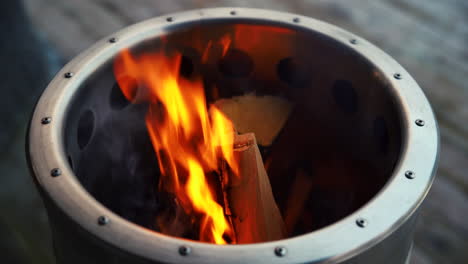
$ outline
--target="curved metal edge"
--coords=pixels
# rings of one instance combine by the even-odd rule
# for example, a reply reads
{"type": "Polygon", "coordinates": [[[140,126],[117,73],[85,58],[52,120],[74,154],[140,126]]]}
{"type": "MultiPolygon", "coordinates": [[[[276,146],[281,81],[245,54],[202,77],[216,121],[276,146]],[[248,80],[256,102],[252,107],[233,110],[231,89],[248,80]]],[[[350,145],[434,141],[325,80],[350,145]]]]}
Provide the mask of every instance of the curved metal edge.
{"type": "Polygon", "coordinates": [[[337,263],[356,255],[381,241],[399,227],[407,218],[411,216],[427,194],[434,177],[438,155],[438,128],[431,108],[424,94],[406,70],[388,55],[370,43],[346,31],[326,23],[310,18],[288,13],[246,8],[215,8],[182,12],[148,20],[126,28],[100,41],[66,65],[57,75],[40,98],[30,124],[28,154],[31,168],[39,187],[53,199],[57,206],[86,230],[110,244],[129,252],[149,259],[175,263],[259,263],[259,259],[266,263],[301,263],[305,262],[324,263],[337,263]],[[172,26],[188,22],[217,20],[218,19],[254,20],[259,22],[290,24],[325,35],[355,50],[372,63],[382,72],[393,88],[393,93],[401,105],[404,131],[404,148],[401,159],[395,169],[394,174],[382,191],[363,207],[349,216],[329,226],[311,233],[288,239],[259,244],[222,246],[178,239],[147,230],[121,218],[100,204],[85,191],[75,177],[66,160],[63,146],[64,120],[69,102],[87,75],[122,49],[148,38],[164,34],[172,26]],[[182,243],[192,248],[192,253],[187,257],[180,256],[177,249],[182,243]],[[287,246],[288,254],[281,258],[274,255],[275,246],[287,246]],[[106,226],[99,226],[96,219],[102,215],[108,216],[112,221],[106,226]],[[367,218],[369,225],[365,228],[356,227],[355,220],[359,217],[367,218]],[[411,181],[404,176],[404,172],[409,169],[414,170],[418,176],[411,181]],[[58,177],[50,177],[50,170],[57,167],[62,168],[62,175],[58,177]],[[52,117],[52,123],[42,126],[41,119],[46,116],[52,117]],[[418,118],[425,119],[425,127],[417,127],[414,122],[418,118]],[[74,72],[73,78],[64,78],[64,74],[69,71],[74,72]],[[398,80],[391,77],[398,72],[404,77],[398,80]],[[358,39],[358,44],[350,44],[349,39],[358,39]],[[107,41],[112,37],[117,37],[117,42],[107,41]],[[173,17],[172,21],[167,21],[166,17],[173,17]],[[232,10],[236,11],[235,15],[230,14],[232,10]]]}
{"type": "Polygon", "coordinates": [[[405,264],[410,264],[411,256],[412,256],[412,252],[414,244],[414,242],[412,242],[409,250],[408,253],[407,260],[406,258],[405,264]]]}

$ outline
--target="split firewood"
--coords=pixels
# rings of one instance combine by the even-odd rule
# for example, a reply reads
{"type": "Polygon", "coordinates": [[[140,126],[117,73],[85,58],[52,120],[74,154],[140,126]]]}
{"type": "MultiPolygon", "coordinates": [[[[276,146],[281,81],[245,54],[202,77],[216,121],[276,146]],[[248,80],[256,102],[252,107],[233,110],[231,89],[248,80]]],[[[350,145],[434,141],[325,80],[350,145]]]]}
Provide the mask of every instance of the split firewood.
{"type": "Polygon", "coordinates": [[[236,160],[237,158],[239,162],[239,175],[234,175],[231,170],[224,168],[222,175],[223,191],[225,195],[225,202],[226,212],[231,218],[236,235],[237,244],[254,243],[263,242],[281,239],[285,237],[285,226],[281,214],[275,201],[267,174],[265,170],[255,137],[253,133],[249,133],[241,135],[236,135],[234,147],[236,160]]]}
{"type": "Polygon", "coordinates": [[[310,176],[302,169],[298,169],[293,183],[291,187],[290,193],[293,194],[288,196],[287,204],[284,215],[284,220],[288,236],[291,235],[303,212],[306,203],[308,199],[313,186],[313,182],[310,176]]]}
{"type": "Polygon", "coordinates": [[[252,93],[233,97],[229,99],[221,99],[215,102],[215,104],[233,123],[236,131],[240,133],[254,133],[259,145],[266,146],[270,146],[285,124],[292,110],[292,103],[280,97],[272,96],[257,96],[252,93]]]}

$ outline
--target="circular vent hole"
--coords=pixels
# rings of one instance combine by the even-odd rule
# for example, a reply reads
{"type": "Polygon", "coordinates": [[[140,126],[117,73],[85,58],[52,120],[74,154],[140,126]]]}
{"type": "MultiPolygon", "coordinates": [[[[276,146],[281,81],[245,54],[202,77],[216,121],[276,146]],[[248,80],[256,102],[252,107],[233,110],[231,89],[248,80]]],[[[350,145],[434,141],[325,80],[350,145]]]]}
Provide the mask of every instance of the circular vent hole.
{"type": "Polygon", "coordinates": [[[83,112],[79,120],[78,126],[77,137],[78,144],[80,149],[84,149],[89,142],[92,136],[94,128],[95,118],[93,112],[90,110],[85,110],[87,111],[83,112]]]}
{"type": "Polygon", "coordinates": [[[337,104],[344,112],[349,113],[356,113],[358,106],[357,100],[358,101],[357,95],[353,86],[351,82],[346,80],[338,80],[334,83],[332,91],[334,99],[337,104]]]}
{"type": "Polygon", "coordinates": [[[299,88],[299,87],[303,87],[309,84],[310,79],[310,75],[305,66],[297,61],[296,59],[288,57],[290,58],[285,58],[280,60],[277,66],[277,72],[279,79],[291,86],[299,88]]]}
{"type": "Polygon", "coordinates": [[[118,80],[112,87],[109,100],[110,100],[110,105],[112,109],[116,110],[120,110],[124,108],[130,104],[135,98],[137,94],[138,90],[138,85],[137,81],[133,78],[128,76],[125,76],[118,78],[118,80]],[[125,89],[123,91],[122,87],[125,89]]]}
{"type": "Polygon", "coordinates": [[[387,126],[384,118],[382,117],[378,117],[374,120],[373,125],[373,132],[378,148],[378,150],[380,153],[385,155],[388,151],[389,141],[389,135],[387,126]]]}
{"type": "Polygon", "coordinates": [[[246,53],[237,49],[233,49],[228,51],[224,57],[220,60],[219,65],[219,69],[224,75],[228,77],[232,77],[236,78],[249,76],[253,69],[254,65],[252,58],[246,53]]]}
{"type": "Polygon", "coordinates": [[[122,92],[120,87],[118,83],[115,83],[112,88],[111,90],[110,99],[110,105],[112,109],[119,110],[124,108],[130,103],[126,98],[122,92]]]}
{"type": "Polygon", "coordinates": [[[70,155],[68,155],[68,158],[67,156],[69,164],[71,169],[73,170],[74,169],[73,165],[73,161],[70,155]]]}
{"type": "Polygon", "coordinates": [[[195,66],[191,58],[185,55],[183,55],[181,59],[180,69],[180,73],[183,77],[188,78],[190,78],[194,71],[195,66]]]}

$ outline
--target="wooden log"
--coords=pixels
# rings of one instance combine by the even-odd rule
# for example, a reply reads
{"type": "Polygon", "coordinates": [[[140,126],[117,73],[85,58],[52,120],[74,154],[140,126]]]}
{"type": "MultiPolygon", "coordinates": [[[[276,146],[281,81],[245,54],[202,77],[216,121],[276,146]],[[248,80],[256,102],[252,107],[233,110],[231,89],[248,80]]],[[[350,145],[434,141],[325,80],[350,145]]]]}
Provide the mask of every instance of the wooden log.
{"type": "Polygon", "coordinates": [[[239,175],[234,175],[230,169],[224,169],[222,183],[226,199],[225,205],[227,214],[230,214],[232,222],[236,235],[236,242],[239,244],[264,242],[281,239],[285,237],[285,226],[280,212],[274,199],[268,177],[253,133],[248,133],[236,136],[234,147],[236,159],[239,161],[239,175]]]}
{"type": "Polygon", "coordinates": [[[300,105],[296,105],[293,110],[281,131],[271,146],[269,154],[265,161],[265,165],[276,201],[280,209],[284,216],[287,208],[286,204],[295,178],[288,176],[296,173],[297,168],[301,168],[310,176],[312,176],[312,171],[324,158],[329,156],[331,148],[335,150],[333,136],[324,131],[329,131],[316,115],[310,114],[304,106],[300,105]]]}
{"type": "Polygon", "coordinates": [[[288,236],[292,234],[296,225],[298,222],[303,212],[305,205],[313,186],[311,177],[302,169],[297,169],[296,176],[292,185],[290,193],[293,194],[288,197],[287,204],[284,215],[284,220],[288,236]]]}
{"type": "Polygon", "coordinates": [[[285,124],[293,108],[292,103],[281,97],[265,95],[266,96],[257,96],[251,93],[240,96],[236,96],[229,99],[221,99],[215,102],[215,104],[233,123],[236,130],[240,133],[248,133],[253,132],[259,145],[268,146],[272,144],[274,140],[285,124]]]}

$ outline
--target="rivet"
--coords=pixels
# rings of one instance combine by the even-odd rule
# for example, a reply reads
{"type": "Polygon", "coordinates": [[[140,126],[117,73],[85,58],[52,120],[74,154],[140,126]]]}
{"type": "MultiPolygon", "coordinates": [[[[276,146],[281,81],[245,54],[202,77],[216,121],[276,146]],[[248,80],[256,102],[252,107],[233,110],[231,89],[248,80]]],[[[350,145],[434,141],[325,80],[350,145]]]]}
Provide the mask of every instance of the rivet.
{"type": "Polygon", "coordinates": [[[409,170],[405,172],[405,177],[409,179],[414,179],[415,177],[415,173],[412,171],[409,170]]]}
{"type": "Polygon", "coordinates": [[[402,79],[402,75],[399,73],[395,73],[394,76],[394,78],[399,80],[402,79]]]}
{"type": "Polygon", "coordinates": [[[425,124],[424,120],[420,119],[416,119],[418,120],[415,120],[416,125],[417,125],[421,127],[425,125],[425,124]]]}
{"type": "Polygon", "coordinates": [[[104,216],[99,216],[97,221],[99,225],[103,226],[104,225],[108,224],[110,221],[110,219],[108,217],[104,216]]]}
{"type": "Polygon", "coordinates": [[[183,256],[186,256],[190,254],[191,252],[191,248],[187,246],[183,245],[185,246],[180,246],[179,249],[179,254],[183,256]]]}
{"type": "Polygon", "coordinates": [[[299,23],[300,21],[300,19],[296,17],[296,18],[293,19],[294,24],[295,23],[299,23]]]}
{"type": "Polygon", "coordinates": [[[51,173],[51,176],[55,177],[60,176],[62,172],[61,171],[59,168],[54,168],[53,170],[52,168],[50,175],[51,173]]]}
{"type": "Polygon", "coordinates": [[[284,257],[287,253],[287,249],[285,247],[281,246],[277,247],[276,247],[274,251],[276,256],[280,257],[284,257]]]}
{"type": "Polygon", "coordinates": [[[237,12],[233,10],[233,11],[230,12],[231,15],[236,15],[237,13],[237,12]]]}
{"type": "Polygon", "coordinates": [[[73,72],[68,72],[64,74],[65,79],[66,78],[70,78],[73,77],[74,73],[73,75],[73,72]]]}
{"type": "Polygon", "coordinates": [[[362,218],[358,218],[356,221],[356,223],[359,227],[363,228],[367,226],[368,223],[366,219],[362,218]]]}
{"type": "Polygon", "coordinates": [[[355,39],[351,39],[350,42],[352,44],[357,44],[358,41],[355,39]]]}
{"type": "Polygon", "coordinates": [[[117,42],[117,38],[115,37],[113,37],[109,39],[109,42],[112,43],[116,43],[117,42]]]}
{"type": "Polygon", "coordinates": [[[166,20],[168,22],[173,22],[173,18],[171,17],[167,17],[166,20]]]}
{"type": "Polygon", "coordinates": [[[47,124],[51,123],[51,119],[52,121],[51,117],[45,117],[41,119],[41,123],[45,125],[46,124],[47,124]]]}

